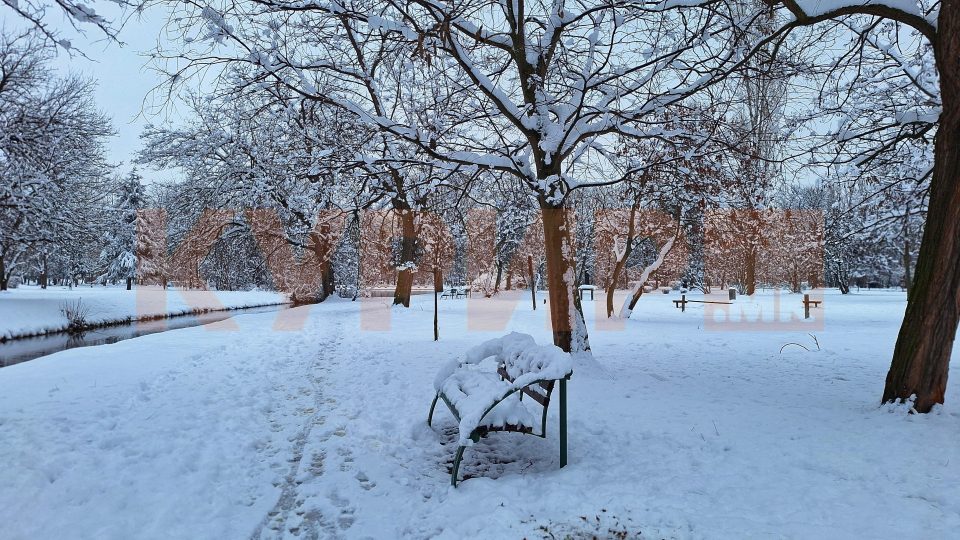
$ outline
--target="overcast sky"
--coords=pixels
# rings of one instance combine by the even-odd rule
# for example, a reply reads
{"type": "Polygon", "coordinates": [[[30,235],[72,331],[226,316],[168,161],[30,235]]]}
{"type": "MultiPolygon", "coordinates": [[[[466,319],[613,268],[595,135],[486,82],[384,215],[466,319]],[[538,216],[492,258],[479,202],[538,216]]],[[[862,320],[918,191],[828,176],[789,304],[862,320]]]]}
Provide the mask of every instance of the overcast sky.
{"type": "MultiPolygon", "coordinates": [[[[165,21],[164,11],[150,10],[140,18],[129,18],[119,34],[122,45],[106,41],[97,29],[85,25],[86,37],[75,31],[61,14],[50,8],[47,22],[59,29],[75,48],[83,51],[87,58],[77,54],[70,55],[60,48],[52,65],[63,74],[71,72],[85,75],[97,81],[96,99],[98,107],[112,118],[114,128],[117,133],[108,144],[108,160],[120,165],[119,172],[123,175],[133,167],[131,163],[140,145],[139,135],[146,124],[161,124],[167,120],[176,121],[175,111],[168,109],[160,115],[144,106],[145,97],[161,80],[147,65],[148,60],[143,54],[155,47],[165,21]]],[[[0,26],[8,28],[23,28],[25,23],[15,18],[7,7],[0,2],[0,26]]],[[[177,177],[173,171],[158,172],[138,167],[147,181],[171,179],[177,177]]],[[[108,18],[117,18],[108,2],[97,2],[95,6],[98,12],[108,18]]]]}

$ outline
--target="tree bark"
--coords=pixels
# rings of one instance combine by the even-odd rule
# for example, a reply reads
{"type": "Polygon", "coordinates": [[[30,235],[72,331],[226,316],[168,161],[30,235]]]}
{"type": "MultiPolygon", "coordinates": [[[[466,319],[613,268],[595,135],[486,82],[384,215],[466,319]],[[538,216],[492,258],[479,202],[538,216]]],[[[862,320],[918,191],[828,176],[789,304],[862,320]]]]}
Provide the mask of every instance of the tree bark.
{"type": "Polygon", "coordinates": [[[4,260],[2,256],[0,256],[0,291],[4,291],[8,290],[8,282],[4,260]]]}
{"type": "MultiPolygon", "coordinates": [[[[622,256],[618,259],[608,282],[606,293],[606,310],[608,318],[613,317],[615,312],[614,303],[614,295],[617,284],[631,254],[635,235],[635,219],[637,208],[636,206],[632,206],[630,211],[627,235],[625,247],[622,256]]],[[[637,296],[637,298],[631,301],[630,309],[632,310],[640,296],[637,296]]]]}
{"type": "Polygon", "coordinates": [[[577,352],[589,350],[589,344],[578,293],[574,285],[574,250],[568,213],[564,207],[554,207],[541,203],[543,215],[544,241],[546,259],[548,296],[550,304],[550,315],[553,332],[554,344],[568,352],[577,352]]]}
{"type": "Polygon", "coordinates": [[[401,229],[400,250],[400,269],[398,273],[393,304],[409,307],[414,275],[413,267],[415,260],[416,235],[414,214],[412,210],[400,210],[401,229]]]}
{"type": "Polygon", "coordinates": [[[934,405],[944,401],[949,362],[960,316],[960,0],[943,0],[939,16],[935,54],[941,82],[942,111],[935,141],[934,168],[930,188],[928,213],[915,269],[912,288],[881,401],[905,400],[915,395],[914,410],[922,413],[929,412],[934,405]]]}
{"type": "Polygon", "coordinates": [[[744,294],[751,296],[755,293],[756,285],[756,277],[757,255],[755,247],[749,246],[747,254],[745,264],[746,265],[745,272],[744,294]]]}
{"type": "Polygon", "coordinates": [[[126,279],[126,290],[128,290],[128,291],[132,289],[132,278],[128,277],[126,279]]]}
{"type": "Polygon", "coordinates": [[[906,291],[908,300],[909,300],[912,280],[910,267],[911,267],[910,243],[908,238],[905,238],[903,255],[904,273],[904,288],[906,291]]]}

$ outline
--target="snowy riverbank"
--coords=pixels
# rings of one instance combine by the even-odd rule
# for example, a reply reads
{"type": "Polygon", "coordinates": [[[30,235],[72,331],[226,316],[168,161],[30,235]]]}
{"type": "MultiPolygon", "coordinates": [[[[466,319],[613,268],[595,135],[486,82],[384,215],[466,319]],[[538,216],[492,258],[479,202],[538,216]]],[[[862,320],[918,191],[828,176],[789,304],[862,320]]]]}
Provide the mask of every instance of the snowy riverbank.
{"type": "MultiPolygon", "coordinates": [[[[444,361],[504,329],[495,329],[490,300],[444,300],[440,305],[440,342],[432,342],[432,297],[414,297],[411,310],[393,309],[389,332],[364,330],[386,325],[389,298],[352,303],[338,299],[281,313],[238,316],[236,330],[194,328],[147,336],[111,345],[72,350],[0,370],[0,530],[4,538],[85,538],[436,537],[537,538],[579,533],[649,538],[934,538],[951,536],[960,526],[960,377],[950,379],[946,406],[930,415],[909,415],[904,407],[877,407],[904,303],[902,292],[864,292],[858,295],[827,294],[818,320],[803,323],[798,294],[738,300],[729,316],[765,314],[769,320],[794,321],[795,327],[747,326],[705,329],[704,304],[679,312],[669,301],[679,295],[646,294],[624,327],[591,328],[591,343],[601,370],[576,369],[569,385],[570,466],[558,470],[555,404],[545,440],[513,434],[493,434],[465,454],[466,474],[480,476],[451,489],[448,470],[456,424],[446,409],[438,410],[436,432],[425,425],[434,376],[444,361]],[[309,313],[304,325],[277,322],[309,313]]],[[[522,296],[507,327],[549,340],[545,308],[532,312],[522,296]]],[[[585,302],[588,319],[593,319],[593,302],[585,302]]]]}
{"type": "Polygon", "coordinates": [[[123,287],[81,286],[70,289],[58,286],[45,289],[33,286],[21,286],[16,289],[0,293],[0,339],[9,339],[47,334],[66,330],[70,323],[62,311],[65,304],[73,304],[79,301],[88,310],[86,323],[92,326],[121,323],[136,319],[150,319],[216,310],[231,309],[287,303],[287,297],[279,293],[267,291],[187,291],[183,294],[173,289],[165,290],[155,287],[144,287],[128,291],[123,287]]]}

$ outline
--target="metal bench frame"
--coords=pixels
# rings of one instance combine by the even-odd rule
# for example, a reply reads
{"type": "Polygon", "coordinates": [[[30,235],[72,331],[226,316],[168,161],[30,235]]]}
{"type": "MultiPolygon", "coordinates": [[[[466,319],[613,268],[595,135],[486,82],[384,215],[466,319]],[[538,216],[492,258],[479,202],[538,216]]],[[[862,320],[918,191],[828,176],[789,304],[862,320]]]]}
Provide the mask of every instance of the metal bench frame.
{"type": "MultiPolygon", "coordinates": [[[[481,417],[480,425],[472,431],[469,438],[476,444],[483,437],[492,432],[500,431],[528,434],[546,438],[546,433],[548,409],[552,394],[557,382],[559,382],[560,394],[559,404],[560,467],[565,467],[567,459],[566,383],[570,376],[562,379],[542,379],[536,380],[521,388],[514,388],[498,398],[493,404],[486,409],[481,417]],[[482,424],[483,420],[496,406],[516,392],[521,392],[520,400],[524,393],[543,407],[540,433],[534,433],[531,427],[510,425],[498,426],[487,426],[482,424]],[[534,389],[535,385],[544,391],[541,393],[534,389]]],[[[442,392],[438,392],[432,402],[428,415],[427,424],[432,427],[432,420],[438,400],[442,399],[457,420],[461,420],[461,414],[442,392]]],[[[460,445],[455,453],[451,475],[451,485],[456,488],[459,469],[466,446],[460,445]]],[[[502,380],[514,381],[506,371],[506,366],[501,363],[496,371],[502,380]]]]}

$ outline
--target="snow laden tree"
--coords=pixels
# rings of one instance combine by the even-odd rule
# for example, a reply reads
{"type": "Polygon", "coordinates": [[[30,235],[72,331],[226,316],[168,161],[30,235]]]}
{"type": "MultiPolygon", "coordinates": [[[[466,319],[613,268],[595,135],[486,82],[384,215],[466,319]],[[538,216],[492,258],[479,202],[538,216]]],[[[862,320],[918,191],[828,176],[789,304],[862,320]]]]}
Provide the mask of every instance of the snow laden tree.
{"type": "Polygon", "coordinates": [[[822,34],[826,27],[848,38],[825,51],[829,84],[824,85],[824,103],[829,107],[851,106],[853,114],[841,116],[836,141],[857,154],[857,164],[861,167],[897,148],[902,143],[919,138],[934,139],[927,215],[910,296],[881,401],[911,400],[917,412],[927,412],[944,399],[949,362],[960,316],[960,156],[958,138],[960,134],[960,2],[953,0],[935,2],[908,0],[901,2],[865,0],[817,3],[798,0],[787,0],[769,4],[777,12],[777,22],[761,41],[779,43],[807,27],[822,34]],[[885,70],[864,69],[876,55],[881,50],[885,70]],[[869,89],[870,99],[858,102],[865,89],[869,89]],[[915,99],[884,99],[890,96],[915,99]]]}
{"type": "Polygon", "coordinates": [[[31,257],[62,251],[59,255],[67,257],[70,276],[92,272],[92,265],[86,264],[88,252],[68,253],[65,247],[94,246],[97,239],[107,166],[104,157],[104,139],[111,134],[110,122],[92,105],[93,83],[77,77],[56,78],[48,67],[52,52],[40,42],[29,37],[0,34],[0,289],[5,289],[13,272],[21,270],[31,257]]]}
{"type": "Polygon", "coordinates": [[[618,184],[602,188],[597,194],[597,199],[606,200],[606,208],[597,212],[598,251],[606,290],[606,313],[609,318],[615,316],[614,295],[621,283],[629,285],[628,271],[631,266],[639,266],[639,275],[616,316],[628,319],[644,291],[647,281],[663,271],[674,271],[686,261],[688,253],[685,231],[700,214],[708,202],[715,203],[722,188],[728,184],[729,175],[723,173],[722,148],[713,141],[721,123],[711,115],[716,112],[698,107],[672,108],[661,114],[661,126],[677,135],[668,141],[656,139],[625,140],[617,153],[620,157],[615,164],[624,176],[618,184]]]}
{"type": "Polygon", "coordinates": [[[233,209],[234,217],[224,226],[223,241],[236,240],[238,248],[252,236],[261,244],[261,250],[273,274],[273,285],[294,294],[301,299],[324,298],[333,292],[331,257],[343,226],[342,212],[338,208],[344,201],[342,194],[332,187],[336,183],[327,161],[336,161],[335,149],[349,142],[348,129],[337,115],[315,103],[298,101],[291,104],[281,89],[249,86],[245,88],[230,87],[228,94],[216,99],[189,98],[193,118],[183,126],[148,126],[143,136],[146,143],[138,158],[140,162],[158,167],[178,167],[187,176],[176,188],[183,196],[175,197],[172,210],[179,222],[194,223],[208,209],[233,209]],[[321,266],[320,272],[306,266],[321,266]]]}
{"type": "Polygon", "coordinates": [[[1,0],[0,5],[0,13],[6,13],[24,22],[30,29],[28,33],[42,37],[47,44],[56,45],[68,51],[73,51],[72,45],[55,23],[51,24],[51,8],[62,15],[63,19],[78,33],[85,36],[87,28],[92,28],[111,41],[119,42],[118,34],[121,24],[117,23],[114,18],[97,12],[98,8],[106,7],[108,11],[114,11],[118,5],[122,13],[115,18],[121,20],[126,9],[136,9],[141,3],[134,0],[111,0],[97,3],[75,0],[56,0],[51,3],[40,0],[1,0]]]}
{"type": "MultiPolygon", "coordinates": [[[[405,149],[378,159],[395,164],[413,160],[450,170],[489,170],[509,175],[533,194],[541,211],[554,342],[566,350],[580,351],[590,348],[574,283],[575,257],[567,198],[572,191],[611,182],[597,162],[613,159],[608,149],[611,137],[619,135],[641,138],[668,136],[653,114],[707,86],[712,75],[738,60],[732,14],[657,5],[648,10],[607,2],[503,2],[490,0],[314,3],[267,0],[255,2],[190,2],[178,4],[172,20],[190,41],[177,56],[181,64],[199,66],[229,60],[255,65],[264,75],[288,85],[305,99],[328,103],[347,110],[384,133],[384,149],[405,149]],[[424,100],[396,99],[419,88],[424,100]]],[[[384,180],[407,183],[406,177],[389,174],[384,180]]]]}
{"type": "Polygon", "coordinates": [[[108,214],[112,217],[104,236],[106,245],[100,254],[100,262],[105,269],[100,280],[125,280],[127,290],[131,290],[133,281],[136,277],[137,266],[136,251],[136,230],[137,212],[147,206],[147,197],[141,175],[134,168],[127,176],[115,182],[114,203],[108,214]]]}

